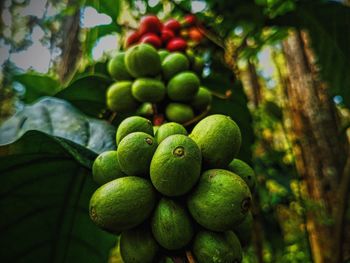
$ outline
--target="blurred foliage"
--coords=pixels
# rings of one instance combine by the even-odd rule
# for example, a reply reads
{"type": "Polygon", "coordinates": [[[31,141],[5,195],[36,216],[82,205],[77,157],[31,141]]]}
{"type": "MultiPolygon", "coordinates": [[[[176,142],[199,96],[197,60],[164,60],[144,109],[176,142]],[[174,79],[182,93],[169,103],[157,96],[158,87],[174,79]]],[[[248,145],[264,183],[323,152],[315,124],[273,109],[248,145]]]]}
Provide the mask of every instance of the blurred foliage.
{"type": "Polygon", "coordinates": [[[286,138],[281,109],[273,102],[267,100],[265,104],[261,104],[259,108],[254,111],[254,124],[256,140],[254,151],[254,157],[253,161],[259,184],[258,190],[259,204],[265,236],[265,262],[311,262],[308,246],[308,242],[304,227],[304,214],[305,204],[300,198],[300,180],[294,166],[294,158],[289,145],[288,138],[286,138]]]}
{"type": "MultiPolygon", "coordinates": [[[[327,81],[331,94],[340,96],[340,100],[346,107],[350,108],[350,94],[348,90],[350,83],[349,65],[350,57],[350,8],[333,1],[282,0],[180,1],[171,0],[157,1],[135,0],[111,1],[97,0],[77,1],[69,6],[67,1],[48,0],[46,6],[46,10],[42,17],[18,15],[20,11],[28,5],[30,1],[5,1],[1,3],[2,10],[8,10],[12,23],[9,28],[6,23],[0,23],[0,36],[2,41],[11,48],[2,68],[0,95],[1,116],[8,116],[16,105],[16,111],[26,103],[30,103],[44,96],[54,96],[68,101],[81,111],[96,118],[109,118],[105,105],[105,90],[112,81],[106,71],[106,61],[113,55],[113,51],[105,53],[96,61],[92,53],[102,38],[111,35],[117,36],[114,53],[120,48],[125,36],[135,25],[135,21],[145,14],[152,13],[164,18],[174,17],[179,18],[195,10],[196,3],[201,2],[204,8],[196,14],[207,31],[208,37],[202,44],[192,49],[205,59],[206,64],[203,74],[203,84],[213,90],[214,98],[211,113],[222,113],[230,115],[238,124],[242,130],[243,144],[239,157],[251,164],[255,169],[259,184],[257,192],[263,228],[263,254],[265,262],[311,262],[305,226],[305,210],[317,209],[317,205],[301,198],[302,189],[300,179],[296,171],[288,133],[289,120],[284,105],[283,77],[285,72],[281,43],[286,37],[290,28],[304,29],[309,32],[323,79],[327,81]],[[63,21],[77,12],[82,13],[87,6],[110,17],[113,23],[85,28],[80,28],[80,43],[83,54],[79,66],[68,83],[58,83],[57,70],[62,45],[63,21]],[[36,26],[44,32],[40,42],[49,49],[51,61],[47,74],[40,74],[33,71],[23,73],[11,59],[11,55],[24,51],[33,44],[32,34],[36,26]],[[259,84],[262,91],[262,99],[257,107],[251,106],[252,99],[248,96],[250,87],[242,86],[241,76],[235,76],[233,69],[224,64],[225,50],[222,48],[228,41],[235,57],[232,58],[241,70],[247,65],[247,61],[251,62],[257,70],[259,84]],[[275,56],[267,59],[274,61],[274,72],[269,76],[263,71],[266,61],[262,62],[260,56],[267,47],[272,48],[275,56]],[[24,92],[17,88],[19,82],[24,88],[24,92]],[[56,10],[53,15],[48,12],[49,8],[56,10]]],[[[50,153],[50,146],[57,144],[55,137],[31,132],[12,145],[27,145],[34,147],[36,143],[47,143],[36,152],[29,152],[29,156],[44,158],[50,153]]],[[[90,185],[91,178],[79,170],[79,165],[74,158],[67,167],[65,180],[72,180],[73,176],[89,182],[88,192],[95,186],[90,185]]],[[[64,158],[71,158],[71,153],[79,153],[86,151],[68,143],[70,150],[64,149],[64,143],[58,147],[64,158]]],[[[255,247],[249,247],[246,252],[245,262],[257,262],[255,247]]],[[[107,239],[106,243],[98,242],[99,248],[106,249],[111,243],[107,236],[96,233],[98,238],[88,245],[94,245],[97,240],[107,239]]],[[[52,168],[55,169],[62,164],[62,156],[54,156],[52,168]]],[[[41,169],[38,159],[33,159],[34,172],[41,169]]],[[[20,254],[29,249],[23,245],[16,250],[20,254]]],[[[125,116],[120,114],[113,122],[114,126],[125,116]]],[[[11,145],[0,149],[1,154],[6,149],[18,149],[11,145]]],[[[91,231],[85,220],[82,231],[91,231]]],[[[24,161],[17,156],[19,165],[26,165],[24,161]]],[[[24,178],[14,180],[14,188],[24,178]]],[[[38,176],[44,176],[49,171],[43,170],[38,176]]],[[[35,203],[33,212],[42,207],[35,203]]],[[[327,217],[320,219],[326,223],[330,223],[327,217]]],[[[53,179],[47,182],[48,186],[55,183],[53,179]]],[[[85,251],[79,249],[81,256],[85,256],[85,251]]],[[[15,176],[20,173],[15,168],[15,176]]],[[[62,242],[67,240],[61,239],[58,248],[62,242]]]]}
{"type": "Polygon", "coordinates": [[[321,69],[322,77],[326,80],[333,95],[341,95],[346,106],[350,108],[350,95],[346,88],[350,86],[349,66],[350,50],[350,8],[332,1],[321,1],[314,3],[305,1],[301,4],[296,6],[296,10],[288,14],[281,18],[276,19],[276,24],[282,26],[294,26],[301,29],[307,29],[310,35],[313,47],[316,53],[318,60],[316,61],[321,69]]]}

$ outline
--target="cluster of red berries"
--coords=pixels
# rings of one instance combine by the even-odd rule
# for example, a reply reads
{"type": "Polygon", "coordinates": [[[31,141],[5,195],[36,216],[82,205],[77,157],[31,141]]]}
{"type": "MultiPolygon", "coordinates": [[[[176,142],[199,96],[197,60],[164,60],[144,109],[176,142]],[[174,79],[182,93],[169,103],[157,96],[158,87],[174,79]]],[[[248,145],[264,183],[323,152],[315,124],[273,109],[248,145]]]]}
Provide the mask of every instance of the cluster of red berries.
{"type": "Polygon", "coordinates": [[[176,51],[181,52],[185,51],[188,45],[188,41],[191,40],[195,42],[200,42],[203,36],[202,35],[195,25],[196,23],[196,17],[193,15],[186,15],[181,22],[173,18],[170,19],[163,23],[159,19],[157,16],[149,15],[142,18],[140,22],[139,29],[128,36],[125,43],[125,47],[127,48],[133,45],[141,43],[146,43],[151,45],[158,49],[163,48],[167,49],[170,52],[174,52],[176,51]]]}

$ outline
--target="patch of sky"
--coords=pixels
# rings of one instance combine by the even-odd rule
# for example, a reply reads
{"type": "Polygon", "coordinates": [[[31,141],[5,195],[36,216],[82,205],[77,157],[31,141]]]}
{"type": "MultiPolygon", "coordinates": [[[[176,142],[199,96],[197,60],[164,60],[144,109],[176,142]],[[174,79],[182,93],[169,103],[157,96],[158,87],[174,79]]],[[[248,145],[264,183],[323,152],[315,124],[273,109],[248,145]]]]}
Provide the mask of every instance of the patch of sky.
{"type": "Polygon", "coordinates": [[[51,56],[50,51],[41,41],[45,35],[45,33],[40,26],[34,26],[31,37],[32,44],[26,49],[22,51],[16,53],[12,53],[10,57],[11,61],[19,68],[23,70],[35,70],[39,72],[44,73],[48,72],[50,64],[51,56]]]}
{"type": "Polygon", "coordinates": [[[145,13],[147,9],[146,3],[144,1],[140,0],[135,0],[137,1],[134,1],[135,6],[138,11],[142,14],[146,14],[145,13]]]}
{"type": "Polygon", "coordinates": [[[258,59],[261,66],[260,70],[263,77],[266,78],[270,78],[273,76],[275,69],[274,63],[273,62],[271,58],[272,52],[271,48],[269,47],[265,47],[258,55],[258,59]]]}
{"type": "Polygon", "coordinates": [[[210,75],[211,71],[210,67],[206,66],[205,66],[203,70],[203,75],[202,73],[203,77],[206,77],[210,75]]]}
{"type": "Polygon", "coordinates": [[[100,38],[96,43],[92,51],[92,56],[95,61],[97,61],[103,58],[105,56],[104,55],[113,53],[113,51],[118,50],[118,35],[116,34],[112,34],[114,35],[108,35],[100,38]]]}
{"type": "Polygon", "coordinates": [[[105,25],[110,24],[112,23],[112,19],[111,17],[107,15],[102,13],[98,13],[96,9],[92,7],[87,7],[83,9],[80,20],[81,26],[83,28],[92,28],[101,25],[105,25]]]}
{"type": "Polygon", "coordinates": [[[42,44],[38,39],[37,41],[33,42],[33,44],[25,50],[21,51],[17,53],[13,53],[10,58],[12,62],[16,64],[16,66],[23,70],[34,70],[43,73],[47,73],[49,69],[50,63],[51,58],[49,49],[42,44]]]}
{"type": "Polygon", "coordinates": [[[337,104],[341,104],[343,101],[343,97],[339,95],[335,96],[333,98],[334,103],[337,104]]]}
{"type": "Polygon", "coordinates": [[[237,26],[236,28],[235,26],[234,33],[235,35],[240,36],[243,34],[243,28],[241,26],[237,26]]]}
{"type": "Polygon", "coordinates": [[[207,5],[205,1],[191,1],[191,9],[192,13],[196,13],[203,12],[207,7],[207,5]]]}
{"type": "Polygon", "coordinates": [[[20,13],[23,16],[34,16],[40,18],[38,19],[43,18],[43,16],[46,10],[46,5],[47,1],[45,0],[30,0],[28,5],[24,6],[20,13]]]}

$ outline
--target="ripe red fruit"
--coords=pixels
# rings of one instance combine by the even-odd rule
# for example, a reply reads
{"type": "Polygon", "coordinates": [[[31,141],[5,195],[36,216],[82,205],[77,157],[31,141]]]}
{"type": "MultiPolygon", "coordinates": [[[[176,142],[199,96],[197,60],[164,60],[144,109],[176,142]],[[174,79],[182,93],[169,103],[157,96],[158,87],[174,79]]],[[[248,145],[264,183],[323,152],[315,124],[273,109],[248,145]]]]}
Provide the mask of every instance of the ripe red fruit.
{"type": "Polygon", "coordinates": [[[177,51],[185,51],[187,47],[187,43],[184,39],[177,37],[179,38],[174,38],[168,42],[167,47],[166,47],[168,51],[172,52],[177,51]]]}
{"type": "Polygon", "coordinates": [[[140,35],[138,31],[136,31],[132,33],[126,38],[125,45],[125,47],[129,47],[134,44],[135,44],[139,41],[140,37],[140,35]]]}
{"type": "Polygon", "coordinates": [[[169,19],[166,23],[165,21],[163,28],[171,30],[176,33],[178,33],[181,28],[181,26],[180,22],[175,19],[169,19]]]}
{"type": "Polygon", "coordinates": [[[202,40],[203,36],[202,32],[197,28],[196,27],[192,27],[189,31],[189,38],[195,42],[200,42],[202,40]]]}
{"type": "Polygon", "coordinates": [[[187,15],[184,17],[185,24],[191,26],[195,24],[196,22],[196,16],[191,14],[187,15]]]}
{"type": "Polygon", "coordinates": [[[156,48],[160,48],[162,46],[162,42],[161,40],[156,34],[152,33],[148,33],[144,35],[143,35],[140,41],[142,43],[146,43],[151,45],[155,47],[156,48]]]}
{"type": "Polygon", "coordinates": [[[161,39],[163,42],[164,43],[168,43],[168,41],[169,41],[175,37],[175,36],[174,32],[168,29],[163,28],[161,34],[161,39]]]}
{"type": "Polygon", "coordinates": [[[153,33],[158,34],[160,33],[162,28],[162,24],[160,20],[159,20],[157,16],[149,15],[151,16],[146,16],[142,18],[140,24],[139,29],[140,35],[143,35],[147,33],[153,33]]]}

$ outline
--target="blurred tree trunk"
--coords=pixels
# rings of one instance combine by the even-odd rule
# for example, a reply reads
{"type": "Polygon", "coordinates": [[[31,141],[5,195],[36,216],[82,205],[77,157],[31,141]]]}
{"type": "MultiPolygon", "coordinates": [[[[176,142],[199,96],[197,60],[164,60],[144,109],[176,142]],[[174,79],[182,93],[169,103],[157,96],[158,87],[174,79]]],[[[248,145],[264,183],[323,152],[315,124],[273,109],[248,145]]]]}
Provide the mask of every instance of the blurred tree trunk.
{"type": "Polygon", "coordinates": [[[347,140],[341,137],[336,111],[332,101],[327,92],[325,83],[319,79],[319,71],[315,62],[315,56],[310,46],[309,36],[304,32],[293,31],[283,43],[283,51],[285,55],[288,72],[288,79],[286,87],[286,92],[288,97],[293,139],[293,150],[295,154],[297,170],[301,177],[305,188],[305,197],[307,205],[307,226],[312,252],[313,260],[317,263],[342,262],[342,244],[337,237],[336,232],[342,233],[335,211],[339,214],[338,204],[344,196],[339,196],[339,188],[344,177],[343,172],[347,155],[347,140]]]}
{"type": "Polygon", "coordinates": [[[64,83],[69,79],[71,75],[75,70],[78,62],[81,55],[81,51],[80,48],[81,44],[79,40],[80,26],[80,9],[78,4],[76,0],[69,0],[67,4],[69,6],[76,6],[75,13],[70,16],[65,17],[63,21],[62,27],[61,44],[60,46],[62,50],[61,58],[58,67],[58,72],[60,80],[64,83]]]}
{"type": "MultiPolygon", "coordinates": [[[[257,260],[258,263],[264,263],[263,254],[263,245],[264,235],[261,211],[259,205],[260,201],[259,200],[260,198],[257,192],[253,194],[254,203],[253,204],[252,211],[254,219],[253,224],[253,244],[257,260]]],[[[258,108],[262,100],[261,89],[261,85],[260,85],[255,65],[249,60],[248,61],[247,69],[244,73],[247,83],[248,88],[247,93],[250,97],[250,100],[253,101],[254,108],[258,108]]],[[[264,141],[260,142],[264,145],[264,141]]]]}
{"type": "Polygon", "coordinates": [[[257,74],[255,65],[249,60],[248,61],[247,70],[246,75],[247,73],[247,78],[249,82],[249,86],[251,87],[252,95],[255,108],[257,108],[262,100],[262,91],[261,86],[259,82],[258,76],[257,74]]]}
{"type": "MultiPolygon", "coordinates": [[[[250,101],[253,101],[254,109],[258,107],[262,100],[261,88],[255,66],[252,62],[248,60],[248,68],[244,71],[240,71],[237,65],[239,50],[245,47],[245,43],[240,47],[235,46],[234,42],[231,40],[227,40],[225,46],[225,52],[224,56],[225,62],[232,70],[233,75],[240,78],[244,85],[245,91],[248,96],[250,101]]],[[[252,240],[255,253],[256,259],[258,263],[264,263],[263,253],[264,231],[263,227],[261,211],[259,205],[260,202],[257,190],[253,195],[253,202],[252,213],[254,218],[253,223],[253,235],[252,240]]]]}

